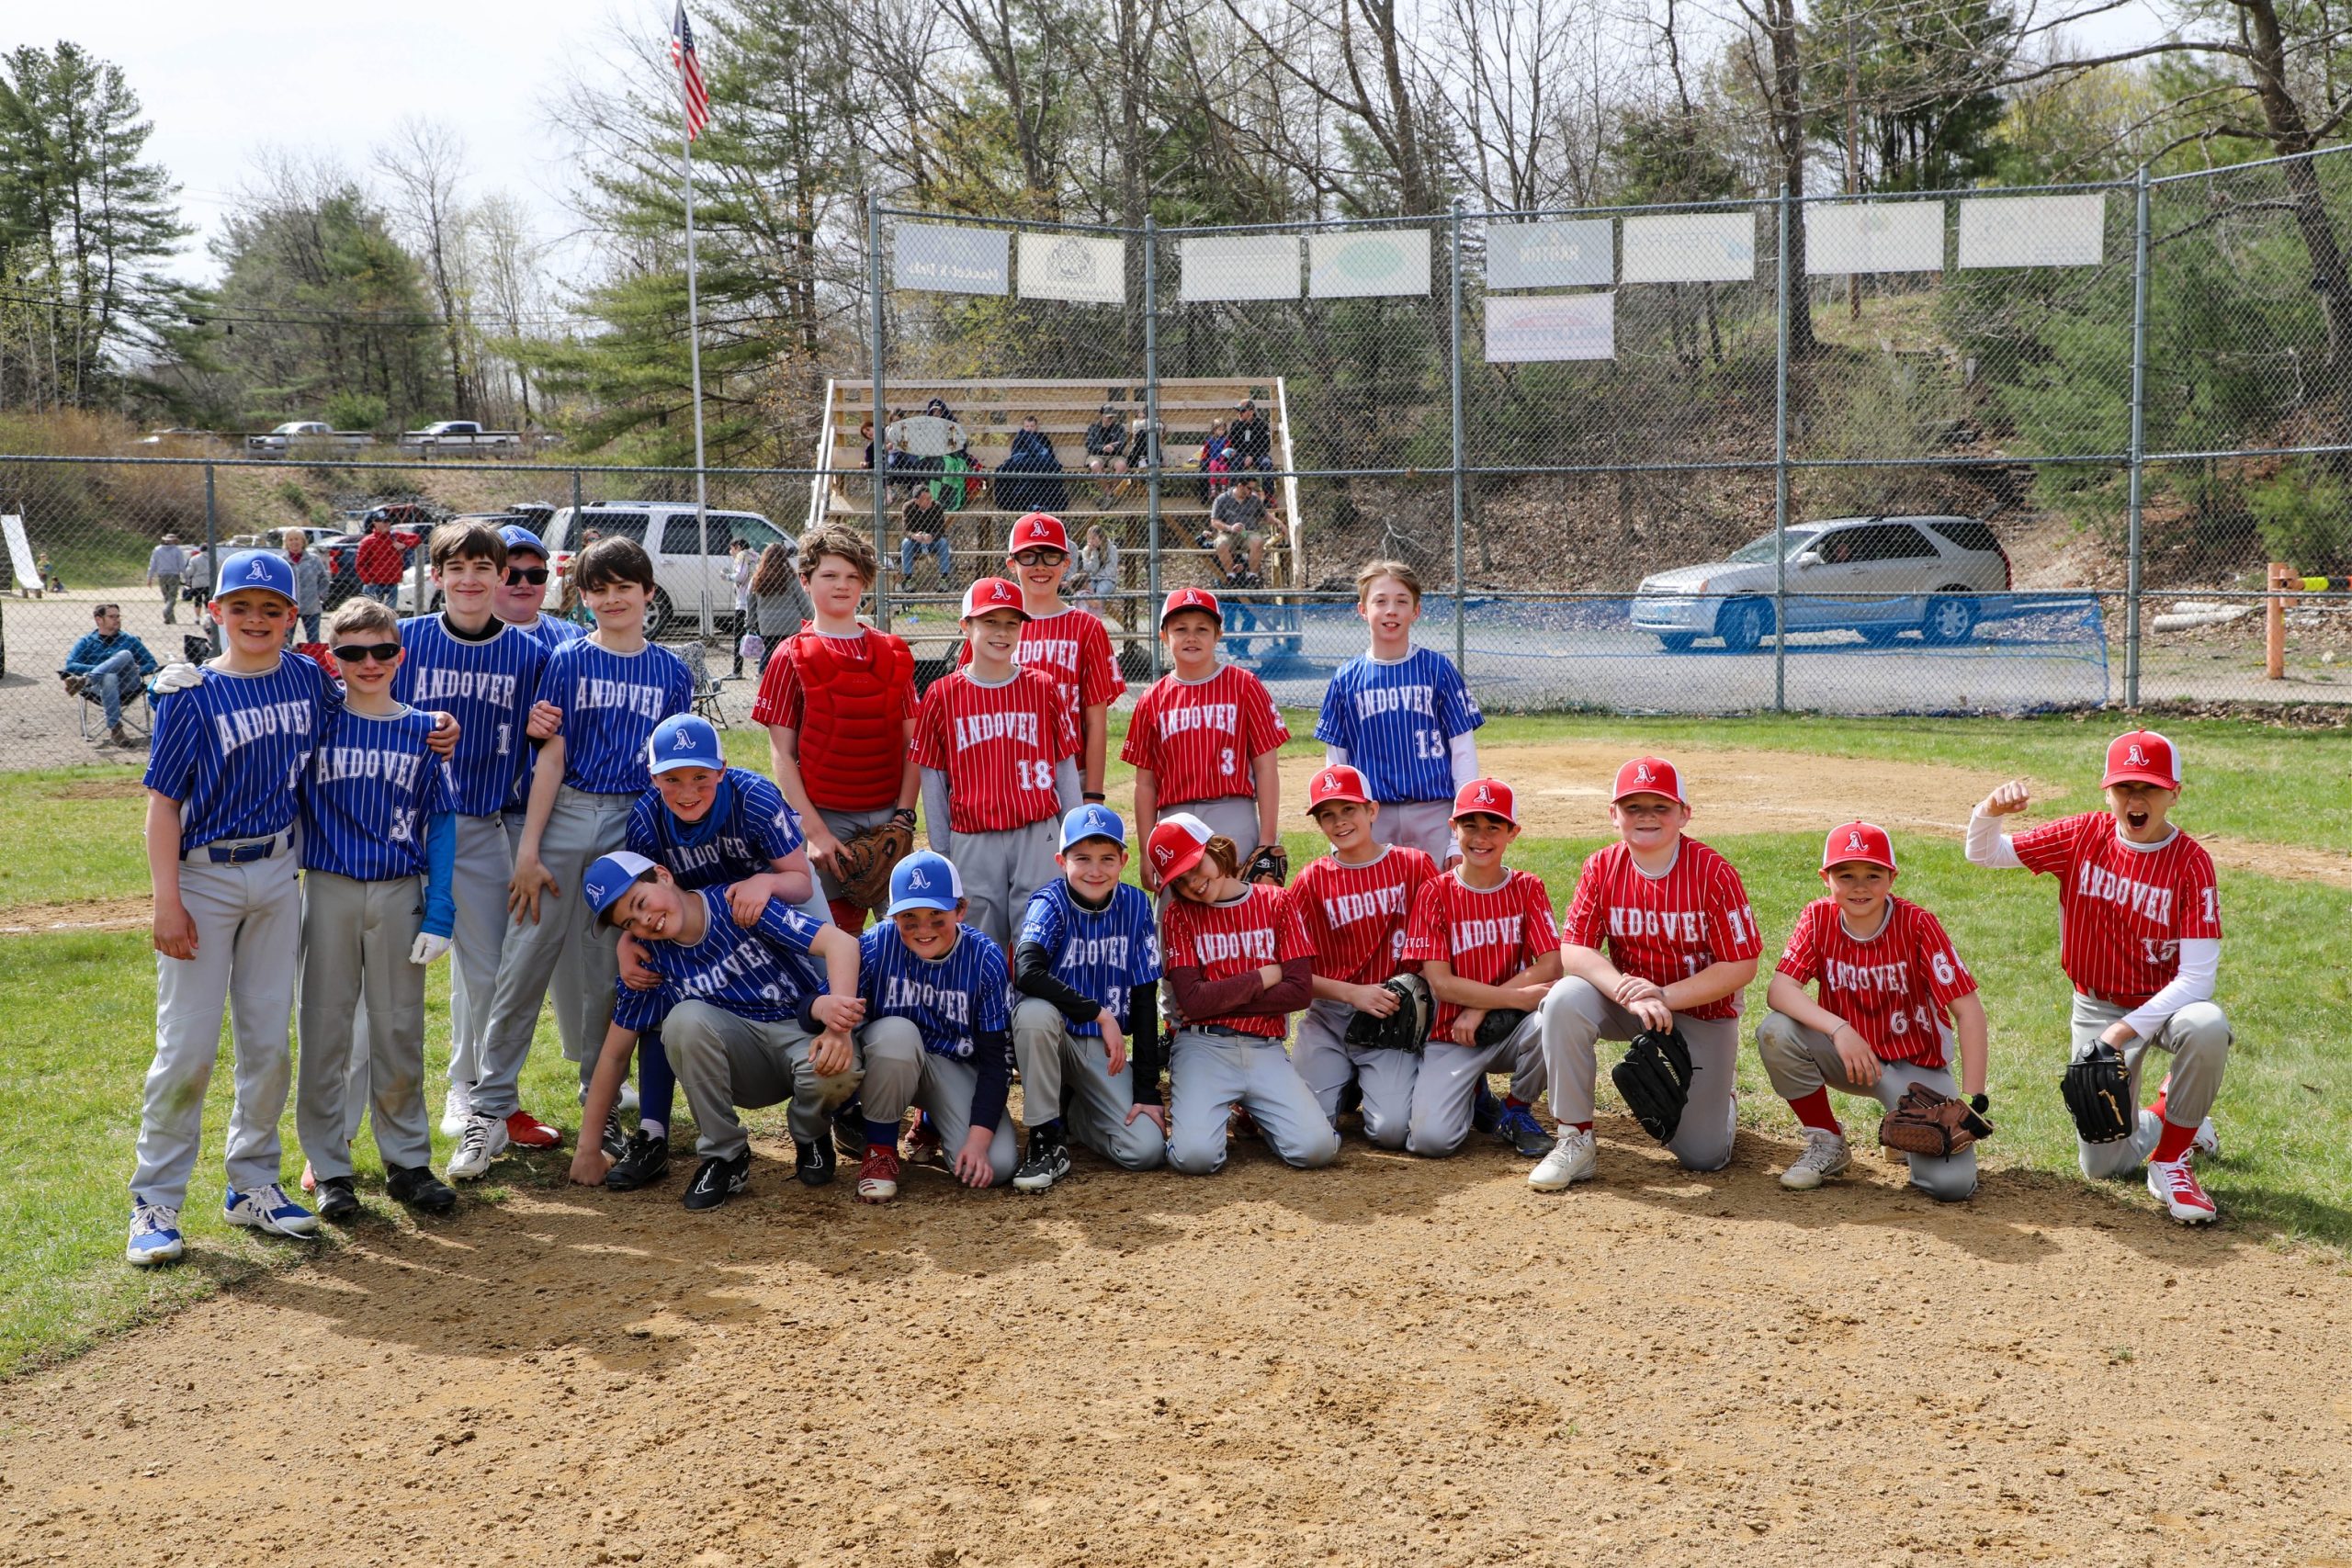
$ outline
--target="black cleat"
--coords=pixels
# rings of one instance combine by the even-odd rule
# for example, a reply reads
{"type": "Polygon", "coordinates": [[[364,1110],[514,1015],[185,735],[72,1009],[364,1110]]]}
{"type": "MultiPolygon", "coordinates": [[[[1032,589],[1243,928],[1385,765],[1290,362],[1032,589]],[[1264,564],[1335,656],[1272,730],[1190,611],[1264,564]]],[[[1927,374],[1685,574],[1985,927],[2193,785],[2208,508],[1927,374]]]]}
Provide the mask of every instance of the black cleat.
{"type": "Polygon", "coordinates": [[[352,1178],[345,1176],[322,1178],[318,1182],[315,1197],[317,1213],[322,1220],[342,1223],[356,1217],[361,1211],[361,1204],[356,1196],[352,1178]]]}
{"type": "Polygon", "coordinates": [[[750,1159],[748,1152],[730,1158],[714,1156],[705,1159],[686,1189],[682,1200],[685,1209],[700,1211],[718,1207],[748,1189],[750,1159]]]}
{"type": "Polygon", "coordinates": [[[657,1139],[640,1129],[628,1139],[625,1149],[607,1173],[604,1185],[614,1190],[634,1190],[664,1179],[669,1170],[669,1147],[666,1138],[657,1139]]]}
{"type": "Polygon", "coordinates": [[[796,1142],[796,1176],[802,1184],[813,1188],[830,1185],[834,1179],[838,1156],[835,1145],[821,1138],[813,1142],[796,1142]]]}
{"type": "Polygon", "coordinates": [[[854,1159],[862,1158],[866,1142],[864,1113],[860,1100],[854,1096],[833,1111],[833,1148],[841,1155],[854,1159]]]}
{"type": "Polygon", "coordinates": [[[424,1167],[395,1167],[388,1168],[387,1189],[389,1195],[402,1205],[435,1215],[447,1215],[457,1205],[457,1193],[424,1167]]]}
{"type": "Polygon", "coordinates": [[[1026,1153],[1012,1181],[1016,1190],[1043,1192],[1069,1173],[1071,1163],[1066,1143],[1048,1129],[1041,1127],[1030,1130],[1026,1153]]]}

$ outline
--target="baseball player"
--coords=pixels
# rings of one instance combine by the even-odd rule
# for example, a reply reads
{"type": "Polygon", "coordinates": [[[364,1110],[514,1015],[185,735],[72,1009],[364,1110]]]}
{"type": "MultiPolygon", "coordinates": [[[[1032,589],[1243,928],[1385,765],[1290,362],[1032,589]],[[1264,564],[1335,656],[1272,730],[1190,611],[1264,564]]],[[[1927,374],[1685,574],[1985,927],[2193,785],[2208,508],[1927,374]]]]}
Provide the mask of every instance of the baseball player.
{"type": "Polygon", "coordinates": [[[1539,876],[1506,866],[1504,857],[1520,832],[1511,787],[1498,780],[1483,778],[1467,782],[1454,797],[1451,827],[1462,848],[1463,864],[1423,884],[1413,906],[1400,956],[1418,965],[1438,1006],[1414,1081],[1405,1147],[1418,1155],[1443,1156],[1456,1153],[1476,1125],[1492,1116],[1494,1134],[1529,1158],[1544,1153],[1550,1144],[1531,1108],[1545,1079],[1538,1007],[1555,988],[1562,972],[1558,935],[1545,886],[1539,876]],[[1479,1104],[1487,1073],[1507,1063],[1513,1082],[1498,1111],[1479,1104]],[[1488,1022],[1493,1012],[1524,1016],[1488,1022]]]}
{"type": "MultiPolygon", "coordinates": [[[[803,1157],[799,1179],[811,1181],[807,1149],[824,1144],[826,1115],[856,1090],[859,1055],[851,1032],[861,1019],[855,938],[773,898],[748,925],[736,921],[726,888],[685,889],[646,858],[622,850],[597,859],[582,874],[580,900],[599,926],[626,931],[639,941],[662,982],[656,989],[618,989],[584,1102],[589,1126],[611,1117],[639,1032],[659,1026],[696,1123],[701,1161],[681,1201],[689,1211],[718,1207],[747,1189],[750,1170],[749,1138],[736,1111],[790,1101],[788,1122],[803,1157]]],[[[582,1185],[604,1185],[614,1161],[613,1151],[583,1138],[570,1167],[570,1180],[582,1185]]]]}
{"type": "Polygon", "coordinates": [[[1012,1066],[1007,970],[1002,952],[978,927],[963,923],[966,902],[956,866],[936,852],[918,852],[900,861],[891,873],[888,919],[861,937],[859,984],[865,1021],[860,1033],[865,1072],[860,1094],[866,1121],[866,1145],[856,1189],[860,1201],[884,1203],[897,1196],[900,1168],[898,1144],[900,1121],[910,1104],[928,1115],[956,1179],[973,1189],[1005,1183],[1016,1169],[1016,1144],[1007,1106],[1012,1066]]]}
{"type": "MultiPolygon", "coordinates": [[[[1757,1028],[1758,1049],[1775,1091],[1787,1100],[1805,1132],[1805,1148],[1780,1179],[1784,1189],[1809,1190],[1848,1169],[1851,1157],[1827,1091],[1875,1096],[1890,1111],[1916,1086],[1947,1097],[1964,1091],[1979,1116],[1986,1111],[1987,1021],[1976,984],[1934,915],[1891,893],[1898,870],[1890,836],[1876,825],[1855,820],[1833,829],[1826,838],[1820,874],[1830,893],[1804,908],[1769,984],[1768,1010],[1757,1028]],[[1962,1078],[1957,1089],[1948,1065],[1957,1040],[1962,1078]],[[1817,1001],[1804,987],[1818,981],[1817,1001]]],[[[1969,1198],[1977,1182],[1975,1151],[1970,1146],[1948,1156],[1908,1153],[1911,1184],[1940,1201],[1969,1198]]]]}
{"type": "Polygon", "coordinates": [[[2089,1178],[2124,1177],[2145,1160],[2147,1186],[2174,1219],[2188,1224],[2211,1223],[2217,1211],[2189,1167],[2193,1149],[2218,1154],[2218,1138],[2210,1121],[2233,1038],[2227,1018],[2213,999],[2222,938],[2216,874],[2208,852],[2168,820],[2184,785],[2174,743],[2157,732],[2135,729],[2109,743],[2102,782],[2108,809],[2077,814],[2011,837],[1997,819],[2027,809],[2031,791],[2024,779],[2003,784],[1976,807],[1968,826],[1967,858],[1978,866],[2018,867],[2058,877],[2062,929],[2061,964],[2074,989],[2071,1021],[2074,1060],[2085,1060],[2102,1043],[2121,1052],[2135,1105],[2150,1047],[2168,1053],[2172,1069],[2154,1103],[2138,1113],[2134,1134],[2108,1142],[2077,1141],[2080,1168],[2089,1178]]]}
{"type": "MultiPolygon", "coordinates": [[[[680,714],[665,719],[653,730],[646,750],[652,785],[635,804],[627,824],[626,849],[671,873],[677,886],[689,891],[725,886],[733,919],[745,927],[756,921],[772,898],[792,905],[821,925],[827,919],[802,848],[798,821],[770,780],[749,770],[728,767],[716,728],[695,714],[680,714]]],[[[639,1124],[606,1176],[606,1186],[628,1190],[661,1179],[668,1170],[668,1131],[676,1084],[657,1027],[640,1031],[637,1047],[640,1089],[639,1124]]],[[[616,964],[625,987],[652,990],[662,983],[635,938],[624,932],[617,941],[616,964]]]]}
{"type": "MultiPolygon", "coordinates": [[[[1256,675],[1217,660],[1223,616],[1215,595],[1201,588],[1181,588],[1167,594],[1160,615],[1161,633],[1173,666],[1136,705],[1121,758],[1134,766],[1137,830],[1147,836],[1166,814],[1181,809],[1234,843],[1281,848],[1278,751],[1291,736],[1271,696],[1256,675]]],[[[1147,890],[1159,891],[1161,874],[1148,854],[1140,871],[1147,890]]]]}
{"type": "Polygon", "coordinates": [[[1300,872],[1292,886],[1292,898],[1313,948],[1312,1003],[1299,1022],[1292,1063],[1329,1118],[1337,1121],[1343,1091],[1351,1081],[1360,1087],[1363,1134],[1379,1147],[1406,1147],[1419,1056],[1410,1051],[1349,1045],[1344,1036],[1358,1010],[1385,1018],[1398,1006],[1398,998],[1381,984],[1403,969],[1407,927],[1421,890],[1439,872],[1429,855],[1417,847],[1383,842],[1376,835],[1386,808],[1372,800],[1363,773],[1341,762],[1325,766],[1310,782],[1308,813],[1333,848],[1300,872]]]}
{"type": "Polygon", "coordinates": [[[350,1151],[360,1108],[345,1101],[362,1096],[373,1108],[376,1140],[394,1201],[439,1214],[453,1209],[456,1194],[433,1175],[424,1086],[424,968],[449,951],[455,920],[452,886],[458,830],[451,769],[428,748],[434,721],[392,695],[402,657],[399,624],[389,606],[356,597],[334,614],[328,640],[345,684],[345,704],[329,716],[302,780],[300,809],[301,922],[300,1050],[297,1085],[297,1128],[315,1179],[319,1216],[345,1221],[359,1213],[350,1151]],[[368,1037],[364,1058],[355,1046],[361,1027],[368,1037]]]}
{"type": "Polygon", "coordinates": [[[1161,965],[1150,897],[1121,881],[1128,858],[1124,823],[1105,805],[1087,802],[1062,819],[1058,862],[1063,875],[1035,891],[1027,906],[1013,957],[1012,1042],[1023,1089],[1029,1142],[1012,1184],[1020,1191],[1045,1191],[1069,1171],[1069,1138],[1072,1137],[1125,1169],[1152,1169],[1164,1160],[1167,1129],[1161,1096],[1157,989],[1161,965]]]}
{"type": "Polygon", "coordinates": [[[1238,846],[1197,817],[1179,811],[1159,821],[1146,842],[1155,878],[1170,891],[1164,923],[1166,971],[1179,1021],[1171,1047],[1168,1164],[1180,1172],[1207,1176],[1221,1168],[1227,1156],[1228,1125],[1234,1106],[1243,1106],[1276,1156],[1295,1168],[1328,1166],[1338,1155],[1340,1138],[1283,1047],[1290,1015],[1311,999],[1313,949],[1289,895],[1272,885],[1241,882],[1238,846]]]}
{"type": "Polygon", "coordinates": [[[1380,808],[1371,824],[1376,842],[1411,844],[1447,868],[1461,858],[1451,829],[1452,802],[1462,786],[1479,776],[1476,732],[1486,721],[1457,667],[1441,653],[1411,645],[1411,629],[1420,617],[1422,588],[1417,575],[1407,563],[1385,559],[1370,561],[1357,572],[1358,611],[1370,628],[1370,649],[1342,665],[1327,688],[1315,736],[1325,744],[1327,765],[1351,764],[1362,773],[1380,808]]]}
{"type": "Polygon", "coordinates": [[[1017,585],[1002,578],[983,578],[965,594],[962,622],[971,661],[933,682],[917,711],[910,754],[919,768],[932,847],[956,863],[979,930],[1002,952],[1011,942],[1012,925],[1035,890],[1055,878],[1059,820],[1079,804],[1078,735],[1072,713],[1046,671],[1013,662],[1027,617],[1017,585]]]}
{"type": "Polygon", "coordinates": [[[859,601],[874,583],[879,566],[869,537],[845,525],[827,524],[802,539],[799,571],[814,611],[814,623],[780,645],[769,660],[752,712],[753,721],[769,728],[774,780],[802,822],[809,855],[835,922],[853,934],[864,929],[868,910],[847,899],[831,869],[842,840],[863,828],[898,818],[912,830],[919,787],[919,773],[910,753],[916,707],[912,655],[902,638],[864,626],[855,618],[859,601]]]}
{"type": "MultiPolygon", "coordinates": [[[[1007,576],[1019,585],[1027,616],[1014,659],[1025,668],[1041,669],[1055,680],[1065,711],[1078,716],[1081,744],[1080,770],[1083,800],[1104,801],[1108,706],[1127,690],[1102,619],[1092,611],[1065,604],[1060,592],[1073,556],[1063,522],[1047,513],[1030,513],[1013,524],[1007,547],[1007,576]]],[[[957,649],[958,665],[970,661],[969,645],[957,649]]]]}
{"type": "Polygon", "coordinates": [[[556,1021],[564,1055],[579,1066],[583,1090],[610,1017],[616,970],[616,937],[609,926],[594,923],[573,892],[595,860],[623,847],[628,815],[650,783],[644,746],[661,719],[691,709],[692,680],[684,660],[644,639],[642,620],[654,588],[651,560],[635,540],[615,536],[594,542],[572,561],[572,574],[598,618],[594,633],[552,649],[542,671],[538,696],[557,709],[561,728],[541,749],[509,890],[510,917],[487,1024],[472,1110],[447,1169],[456,1179],[478,1179],[506,1146],[553,1147],[560,1134],[520,1111],[518,1082],[560,952],[575,942],[582,948],[582,990],[554,993],[556,1021]]]}
{"type": "Polygon", "coordinates": [[[1671,1151],[1686,1168],[1714,1171],[1730,1162],[1736,1122],[1736,1077],[1741,993],[1757,971],[1762,948],[1750,902],[1737,873],[1720,854],[1682,832],[1691,815],[1671,762],[1645,756],[1624,763],[1616,774],[1610,816],[1621,837],[1586,860],[1563,924],[1565,977],[1546,999],[1543,1010],[1549,1086],[1560,1136],[1529,1179],[1539,1190],[1558,1190],[1594,1175],[1597,1153],[1592,1131],[1597,1039],[1629,1040],[1643,1030],[1680,1030],[1694,1068],[1671,1151]]]}

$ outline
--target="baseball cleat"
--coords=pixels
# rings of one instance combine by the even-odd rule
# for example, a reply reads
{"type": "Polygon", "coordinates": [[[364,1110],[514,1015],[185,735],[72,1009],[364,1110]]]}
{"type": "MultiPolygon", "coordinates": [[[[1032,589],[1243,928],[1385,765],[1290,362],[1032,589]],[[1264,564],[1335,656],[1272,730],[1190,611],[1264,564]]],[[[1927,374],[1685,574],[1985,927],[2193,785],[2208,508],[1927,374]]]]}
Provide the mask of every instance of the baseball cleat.
{"type": "Polygon", "coordinates": [[[601,1151],[610,1159],[616,1162],[628,1151],[630,1138],[622,1127],[619,1110],[616,1109],[608,1113],[604,1124],[600,1139],[601,1151]]]}
{"type": "Polygon", "coordinates": [[[1597,1142],[1593,1132],[1564,1125],[1556,1142],[1531,1172],[1527,1183],[1536,1190],[1559,1191],[1575,1183],[1593,1179],[1597,1165],[1597,1142]]]}
{"type": "Polygon", "coordinates": [[[387,1169],[387,1192],[394,1201],[405,1206],[437,1215],[446,1215],[453,1211],[457,1202],[457,1192],[434,1176],[428,1168],[392,1166],[387,1169]]]}
{"type": "Polygon", "coordinates": [[[863,1156],[856,1190],[858,1199],[863,1202],[878,1203],[889,1201],[898,1194],[900,1163],[898,1151],[890,1146],[876,1144],[866,1145],[863,1156]]]}
{"type": "Polygon", "coordinates": [[[904,1137],[902,1147],[902,1156],[906,1164],[944,1166],[946,1160],[936,1129],[926,1112],[918,1111],[914,1122],[904,1137]]]}
{"type": "Polygon", "coordinates": [[[472,1085],[469,1082],[452,1081],[447,1089],[439,1129],[445,1136],[455,1138],[460,1136],[472,1110],[472,1085]]]}
{"type": "Polygon", "coordinates": [[[1503,1112],[1502,1103],[1482,1077],[1477,1083],[1473,1101],[1472,1119],[1474,1132],[1491,1135],[1496,1133],[1503,1112]]]}
{"type": "MultiPolygon", "coordinates": [[[[639,1096],[635,1087],[625,1078],[619,1088],[614,1108],[616,1111],[634,1113],[640,1109],[639,1096]]],[[[577,1102],[584,1107],[587,1092],[587,1085],[583,1080],[579,1090],[577,1102]]]]}
{"type": "Polygon", "coordinates": [[[820,1138],[810,1142],[796,1141],[796,1177],[803,1185],[813,1188],[830,1185],[835,1179],[839,1152],[832,1142],[820,1138]]]}
{"type": "Polygon", "coordinates": [[[832,1112],[832,1145],[839,1156],[854,1158],[862,1157],[866,1143],[862,1102],[854,1095],[832,1112]]]}
{"type": "Polygon", "coordinates": [[[666,1138],[657,1138],[641,1129],[628,1138],[606,1175],[604,1185],[614,1190],[632,1190],[648,1186],[665,1178],[669,1168],[669,1149],[666,1138]]]}
{"type": "Polygon", "coordinates": [[[1530,1108],[1505,1103],[1494,1134],[1500,1141],[1510,1144],[1521,1156],[1528,1158],[1540,1158],[1554,1151],[1556,1145],[1555,1138],[1544,1131],[1530,1108]]]}
{"type": "Polygon", "coordinates": [[[1031,1130],[1026,1155],[1011,1182],[1015,1190],[1024,1191],[1045,1191],[1069,1173],[1072,1165],[1066,1144],[1046,1128],[1031,1130]]]}
{"type": "Polygon", "coordinates": [[[707,1210],[719,1206],[748,1189],[750,1156],[747,1151],[731,1158],[713,1156],[705,1159],[683,1195],[682,1202],[687,1210],[707,1210]]]}
{"type": "Polygon", "coordinates": [[[510,1137],[507,1120],[492,1112],[476,1112],[469,1116],[446,1169],[450,1180],[472,1180],[484,1175],[497,1156],[508,1147],[510,1137]]]}
{"type": "Polygon", "coordinates": [[[514,1147],[529,1149],[547,1149],[560,1146],[563,1137],[560,1130],[540,1121],[529,1112],[519,1110],[503,1119],[508,1144],[514,1147]]]}
{"type": "Polygon", "coordinates": [[[1780,1178],[1781,1187],[1792,1190],[1811,1190],[1819,1187],[1829,1179],[1845,1173],[1851,1165],[1850,1148],[1843,1134],[1807,1127],[1805,1147],[1780,1178]]]}
{"type": "Polygon", "coordinates": [[[179,1259],[184,1253],[178,1209],[146,1203],[134,1203],[125,1256],[128,1262],[135,1267],[150,1267],[179,1259]]]}
{"type": "Polygon", "coordinates": [[[2217,1159],[2222,1156],[2222,1146],[2217,1127],[2210,1116],[2200,1121],[2194,1136],[2192,1146],[2197,1152],[2217,1159]]]}
{"type": "Polygon", "coordinates": [[[2145,1179],[2149,1191],[2165,1205],[2171,1218],[2187,1224],[2210,1224],[2217,1217],[2216,1206],[2199,1183],[2187,1159],[2168,1162],[2149,1162],[2145,1179]]]}
{"type": "Polygon", "coordinates": [[[322,1220],[340,1223],[356,1216],[362,1209],[351,1177],[343,1176],[321,1179],[316,1185],[318,1204],[317,1214],[322,1220]]]}
{"type": "Polygon", "coordinates": [[[307,1237],[318,1231],[318,1216],[293,1201],[277,1182],[271,1182],[244,1194],[227,1189],[224,1201],[224,1218],[232,1224],[288,1237],[307,1237]]]}

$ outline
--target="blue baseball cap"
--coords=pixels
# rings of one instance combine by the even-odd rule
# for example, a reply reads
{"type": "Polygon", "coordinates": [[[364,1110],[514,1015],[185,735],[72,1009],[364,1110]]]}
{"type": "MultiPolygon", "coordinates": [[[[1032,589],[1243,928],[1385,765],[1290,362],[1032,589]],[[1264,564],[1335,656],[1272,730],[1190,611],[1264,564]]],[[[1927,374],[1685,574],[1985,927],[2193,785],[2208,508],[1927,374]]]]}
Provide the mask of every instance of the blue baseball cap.
{"type": "Polygon", "coordinates": [[[213,598],[223,601],[235,592],[259,590],[273,592],[294,604],[297,600],[294,569],[288,560],[273,551],[247,550],[229,556],[216,578],[213,598]]]}
{"type": "Polygon", "coordinates": [[[582,877],[582,893],[592,912],[600,921],[628,888],[656,868],[653,863],[644,856],[625,851],[606,854],[594,863],[582,877]]]}
{"type": "Polygon", "coordinates": [[[1101,838],[1114,841],[1125,848],[1126,841],[1123,819],[1106,806],[1100,803],[1087,803],[1067,814],[1061,825],[1060,848],[1065,852],[1080,841],[1091,838],[1101,838]]]}
{"type": "Polygon", "coordinates": [[[891,900],[885,913],[891,916],[910,910],[925,909],[953,912],[965,895],[956,867],[944,857],[933,852],[922,851],[907,856],[893,868],[889,888],[891,900]]]}
{"type": "Polygon", "coordinates": [[[653,729],[647,743],[646,755],[649,771],[655,775],[683,767],[699,767],[725,771],[726,764],[716,728],[706,719],[689,713],[665,718],[653,729]]]}
{"type": "Polygon", "coordinates": [[[501,528],[500,536],[510,553],[519,549],[535,553],[544,559],[551,558],[546,546],[537,535],[529,529],[518,525],[508,525],[501,528]]]}

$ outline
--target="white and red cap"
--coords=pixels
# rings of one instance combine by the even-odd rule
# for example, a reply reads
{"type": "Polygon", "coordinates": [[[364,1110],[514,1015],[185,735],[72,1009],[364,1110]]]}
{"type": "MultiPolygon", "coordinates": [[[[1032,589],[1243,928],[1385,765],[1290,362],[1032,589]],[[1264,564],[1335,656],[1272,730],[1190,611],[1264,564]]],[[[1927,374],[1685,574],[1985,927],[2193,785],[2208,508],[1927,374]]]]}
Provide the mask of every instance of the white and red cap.
{"type": "Polygon", "coordinates": [[[1198,610],[1207,614],[1222,624],[1221,609],[1214,593],[1198,586],[1175,589],[1166,596],[1159,621],[1163,625],[1176,614],[1188,610],[1198,610]]]}
{"type": "Polygon", "coordinates": [[[1358,770],[1346,764],[1334,764],[1318,771],[1310,782],[1308,813],[1311,817],[1321,805],[1333,802],[1349,802],[1370,804],[1371,800],[1364,779],[1358,770]]]}
{"type": "Polygon", "coordinates": [[[1179,812],[1162,818],[1151,830],[1147,840],[1147,853],[1156,876],[1163,884],[1185,874],[1199,863],[1213,834],[1207,824],[1196,816],[1179,812]]]}
{"type": "Polygon", "coordinates": [[[1657,757],[1640,757],[1625,762],[1617,773],[1611,800],[1612,805],[1636,795],[1657,795],[1687,806],[1680,791],[1678,770],[1671,763],[1657,757]]]}
{"type": "Polygon", "coordinates": [[[1821,869],[1825,875],[1833,865],[1856,861],[1879,865],[1891,872],[1899,871],[1889,834],[1876,824],[1857,820],[1834,828],[1825,838],[1821,869]]]}
{"type": "Polygon", "coordinates": [[[968,588],[963,602],[962,618],[968,619],[998,610],[1011,610],[1025,620],[1031,618],[1025,608],[1022,592],[1017,585],[1002,578],[989,577],[978,580],[968,588]]]}
{"type": "Polygon", "coordinates": [[[1510,786],[1495,778],[1473,779],[1460,787],[1454,797],[1451,819],[1456,820],[1474,815],[1493,816],[1517,827],[1514,794],[1510,786]]]}
{"type": "Polygon", "coordinates": [[[2179,789],[2181,781],[2178,758],[2172,742],[2158,732],[2136,729],[2117,738],[2108,748],[2102,788],[2127,782],[2143,782],[2171,790],[2179,789]]]}
{"type": "Polygon", "coordinates": [[[1050,548],[1067,555],[1072,553],[1065,525],[1059,518],[1043,512],[1032,512],[1019,518],[1012,527],[1007,548],[1008,558],[1028,548],[1050,548]]]}

